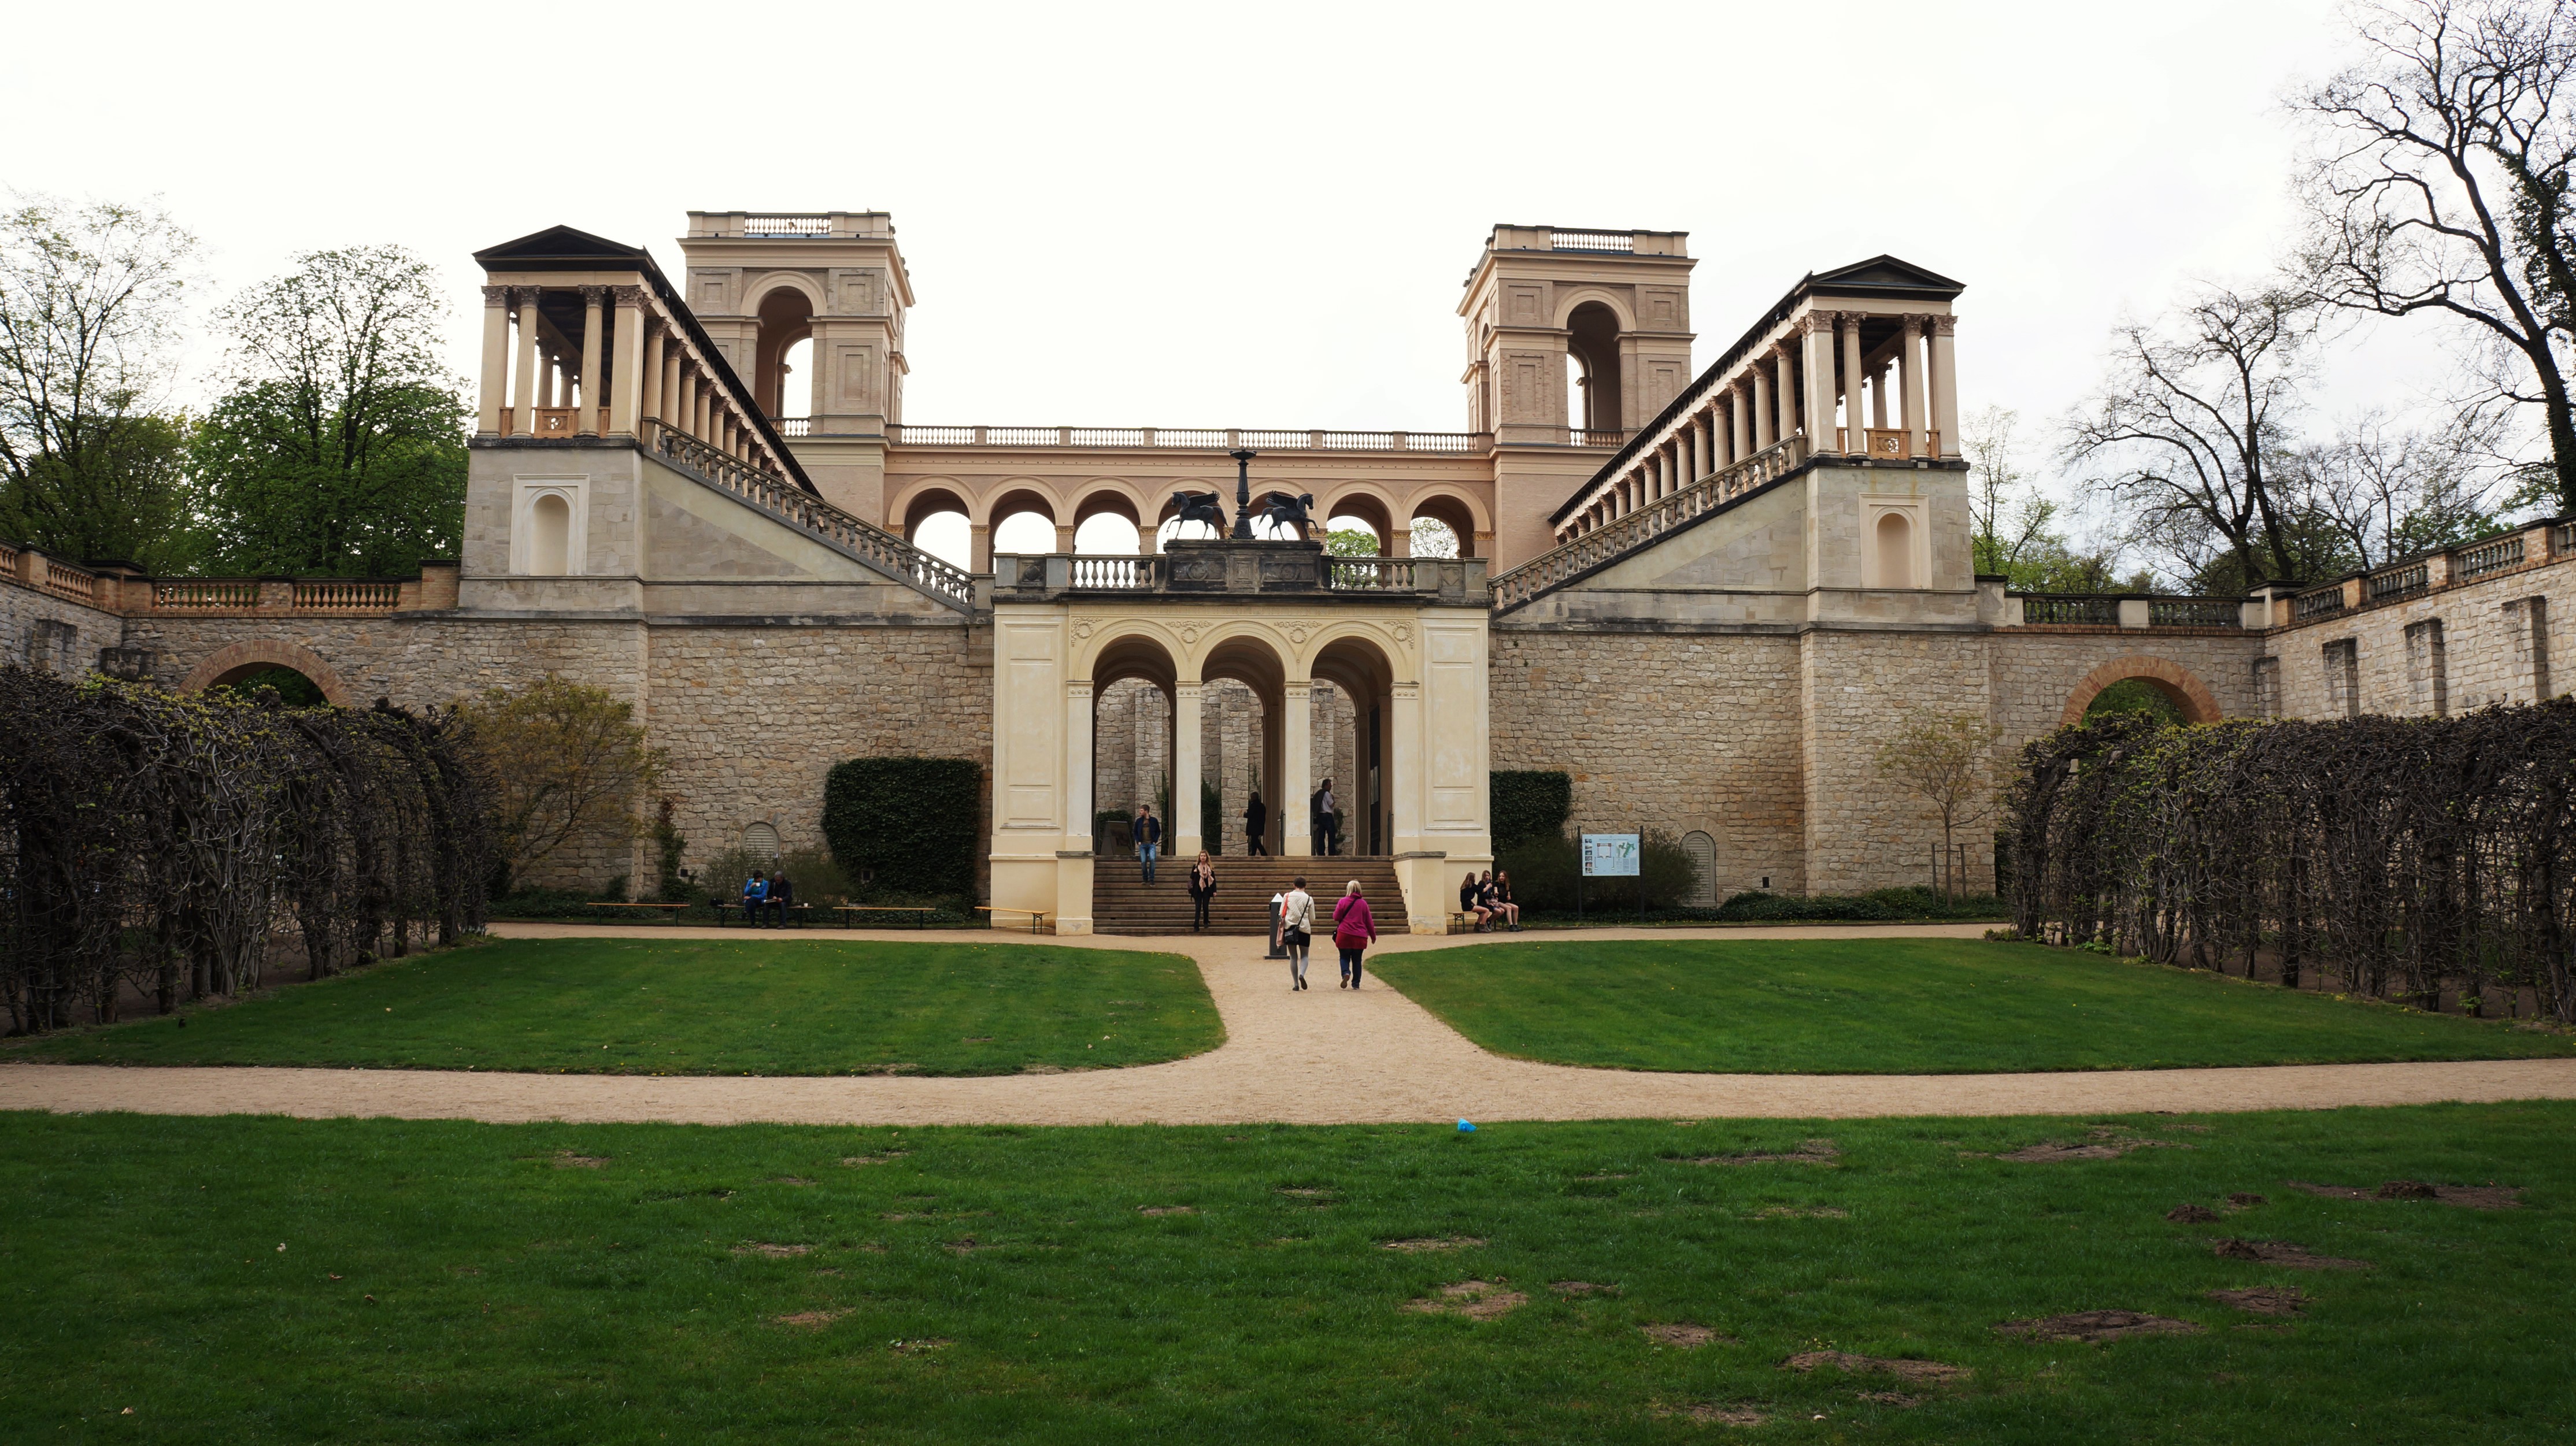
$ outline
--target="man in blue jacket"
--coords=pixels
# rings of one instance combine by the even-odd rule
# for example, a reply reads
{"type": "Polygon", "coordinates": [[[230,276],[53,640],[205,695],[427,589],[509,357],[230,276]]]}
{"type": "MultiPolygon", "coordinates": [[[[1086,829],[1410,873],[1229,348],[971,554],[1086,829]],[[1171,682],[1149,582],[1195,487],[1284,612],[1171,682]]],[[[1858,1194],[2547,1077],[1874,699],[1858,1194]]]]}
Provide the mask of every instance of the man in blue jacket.
{"type": "Polygon", "coordinates": [[[742,909],[746,923],[754,927],[758,927],[760,911],[767,895],[767,884],[763,872],[755,870],[744,883],[741,895],[742,909]]]}

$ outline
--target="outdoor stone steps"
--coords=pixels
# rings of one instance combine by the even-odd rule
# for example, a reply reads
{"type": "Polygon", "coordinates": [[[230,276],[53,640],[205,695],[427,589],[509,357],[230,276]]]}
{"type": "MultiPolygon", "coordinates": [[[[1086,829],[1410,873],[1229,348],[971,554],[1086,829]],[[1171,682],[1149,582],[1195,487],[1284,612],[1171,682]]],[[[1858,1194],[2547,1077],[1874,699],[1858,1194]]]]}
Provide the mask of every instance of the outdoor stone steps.
{"type": "MultiPolygon", "coordinates": [[[[1304,874],[1324,920],[1347,880],[1359,879],[1381,935],[1405,933],[1409,923],[1391,860],[1381,857],[1340,856],[1299,858],[1217,858],[1218,892],[1211,908],[1209,933],[1261,937],[1269,932],[1269,899],[1287,889],[1295,875],[1304,874]]],[[[1193,907],[1187,893],[1188,860],[1167,860],[1158,867],[1157,883],[1149,887],[1140,882],[1133,857],[1103,856],[1095,867],[1093,910],[1095,932],[1115,934],[1175,934],[1192,932],[1193,907]]]]}

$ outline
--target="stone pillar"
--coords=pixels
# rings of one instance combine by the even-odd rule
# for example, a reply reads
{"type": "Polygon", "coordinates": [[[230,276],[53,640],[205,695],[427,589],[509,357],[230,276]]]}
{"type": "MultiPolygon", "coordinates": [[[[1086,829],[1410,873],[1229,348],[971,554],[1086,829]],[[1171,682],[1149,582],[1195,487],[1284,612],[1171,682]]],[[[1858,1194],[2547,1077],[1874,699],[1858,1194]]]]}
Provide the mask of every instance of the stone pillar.
{"type": "Polygon", "coordinates": [[[1055,524],[1056,551],[1065,554],[1074,553],[1076,549],[1075,540],[1076,527],[1069,523],[1059,522],[1055,524]]]}
{"type": "Polygon", "coordinates": [[[576,417],[575,434],[595,436],[599,433],[598,409],[603,397],[603,339],[607,290],[606,286],[586,286],[581,289],[584,300],[584,324],[579,376],[579,412],[576,417]]]}
{"type": "Polygon", "coordinates": [[[643,363],[640,369],[637,419],[640,432],[642,418],[662,418],[666,365],[667,339],[666,330],[652,321],[648,312],[639,312],[639,329],[644,333],[643,363]]]}
{"type": "Polygon", "coordinates": [[[520,287],[517,291],[518,325],[517,365],[513,391],[514,403],[512,436],[532,436],[538,368],[537,327],[537,289],[520,287]]]}
{"type": "Polygon", "coordinates": [[[993,556],[991,540],[992,529],[989,523],[970,522],[970,551],[969,572],[977,574],[990,574],[993,570],[993,556]]]}
{"type": "MultiPolygon", "coordinates": [[[[1424,759],[1423,714],[1418,683],[1398,680],[1392,684],[1386,775],[1380,785],[1389,807],[1390,852],[1402,853],[1420,850],[1422,826],[1419,805],[1421,771],[1424,759]]],[[[1424,908],[1440,908],[1436,917],[1445,919],[1445,907],[1426,904],[1424,908]]]]}
{"type": "MultiPolygon", "coordinates": [[[[1741,461],[1751,454],[1747,409],[1747,389],[1740,383],[1729,390],[1730,431],[1729,436],[1729,450],[1725,460],[1726,466],[1741,461]]],[[[1758,366],[1754,371],[1754,386],[1758,393],[1760,372],[1758,366]]],[[[1758,412],[1759,404],[1758,399],[1753,405],[1758,412]]]]}
{"type": "Polygon", "coordinates": [[[1087,678],[1066,682],[1065,727],[1066,751],[1066,817],[1062,849],[1088,851],[1092,848],[1093,817],[1094,724],[1093,683],[1087,678]]]}
{"type": "Polygon", "coordinates": [[[507,375],[509,344],[509,288],[486,285],[482,290],[485,306],[483,345],[478,404],[478,431],[488,436],[500,432],[500,415],[507,402],[507,375]]]}
{"type": "Polygon", "coordinates": [[[1932,317],[1931,363],[1933,399],[1931,421],[1939,433],[1939,453],[1944,457],[1960,456],[1958,404],[1955,370],[1954,331],[1955,317],[1947,315],[1932,317]]]}
{"type": "Polygon", "coordinates": [[[1279,817],[1279,850],[1282,856],[1305,857],[1313,852],[1308,810],[1315,785],[1312,774],[1312,683],[1308,678],[1289,678],[1285,683],[1282,725],[1283,741],[1279,798],[1275,802],[1279,817]]]}
{"type": "Polygon", "coordinates": [[[1202,699],[1203,683],[1183,679],[1175,684],[1171,818],[1165,822],[1173,860],[1192,862],[1205,845],[1205,822],[1201,816],[1201,792],[1204,772],[1202,699]]]}
{"type": "Polygon", "coordinates": [[[1833,433],[1835,364],[1834,351],[1834,325],[1831,313],[1811,313],[1805,318],[1804,357],[1805,382],[1800,408],[1811,455],[1835,450],[1833,433]]]}
{"type": "Polygon", "coordinates": [[[666,347],[663,364],[664,369],[657,415],[662,423],[674,430],[686,431],[688,411],[682,388],[685,354],[684,343],[666,325],[663,336],[666,347]]]}
{"type": "Polygon", "coordinates": [[[1774,409],[1771,405],[1770,390],[1771,381],[1763,368],[1758,365],[1753,369],[1751,388],[1751,404],[1753,415],[1752,448],[1758,452],[1772,446],[1776,439],[1773,428],[1774,409]]]}
{"type": "Polygon", "coordinates": [[[1866,425],[1863,409],[1861,351],[1859,314],[1842,312],[1837,318],[1837,333],[1840,339],[1842,356],[1842,387],[1848,421],[1842,450],[1851,455],[1866,455],[1868,449],[1864,430],[1866,425]]]}
{"type": "Polygon", "coordinates": [[[1919,458],[1927,456],[1926,387],[1920,354],[1923,348],[1923,318],[1916,316],[1904,317],[1899,368],[1903,393],[1903,417],[1908,432],[1910,455],[1919,458]]]}
{"type": "Polygon", "coordinates": [[[1875,430],[1886,430],[1889,426],[1887,391],[1888,364],[1883,363],[1870,374],[1870,427],[1875,430]]]}
{"type": "Polygon", "coordinates": [[[645,390],[652,374],[644,359],[645,313],[643,307],[643,289],[639,286],[615,287],[615,325],[612,337],[615,347],[615,359],[610,380],[610,432],[631,437],[637,433],[645,390]]]}
{"type": "Polygon", "coordinates": [[[677,398],[677,415],[672,421],[678,430],[692,437],[699,436],[703,426],[700,408],[702,402],[696,372],[685,364],[685,357],[675,363],[677,378],[675,394],[677,398]]]}

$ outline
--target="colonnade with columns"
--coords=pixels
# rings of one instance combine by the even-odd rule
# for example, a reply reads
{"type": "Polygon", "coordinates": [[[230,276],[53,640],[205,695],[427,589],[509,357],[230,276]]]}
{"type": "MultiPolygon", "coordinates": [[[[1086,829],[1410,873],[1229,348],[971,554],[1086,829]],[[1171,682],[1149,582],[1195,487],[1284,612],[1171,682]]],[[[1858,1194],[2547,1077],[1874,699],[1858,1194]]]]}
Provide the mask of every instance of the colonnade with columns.
{"type": "Polygon", "coordinates": [[[1783,471],[1810,456],[1832,454],[1893,460],[1954,458],[1960,455],[1952,314],[1807,309],[1709,370],[1686,395],[1691,400],[1660,427],[1640,435],[1556,525],[1557,540],[1565,543],[1737,467],[1766,462],[1783,471]]]}
{"type": "Polygon", "coordinates": [[[678,313],[677,306],[637,276],[632,282],[575,285],[495,284],[483,287],[485,311],[478,431],[487,436],[516,438],[634,436],[653,426],[678,432],[761,472],[783,476],[785,471],[754,419],[757,414],[678,313]],[[578,328],[569,332],[550,313],[549,298],[574,294],[580,299],[578,328]]]}

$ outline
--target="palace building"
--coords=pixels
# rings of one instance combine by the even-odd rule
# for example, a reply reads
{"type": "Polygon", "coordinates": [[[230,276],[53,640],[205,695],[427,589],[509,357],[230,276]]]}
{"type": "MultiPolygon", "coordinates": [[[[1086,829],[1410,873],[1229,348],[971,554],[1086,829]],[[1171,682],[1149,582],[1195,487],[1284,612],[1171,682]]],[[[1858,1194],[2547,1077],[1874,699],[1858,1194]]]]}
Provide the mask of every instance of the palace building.
{"type": "MultiPolygon", "coordinates": [[[[985,766],[990,903],[1047,912],[1063,932],[1153,928],[1160,915],[1102,861],[1112,815],[1167,810],[1169,853],[1244,852],[1244,805],[1262,795],[1274,854],[1313,854],[1305,800],[1332,778],[1348,868],[1401,895],[1413,928],[1437,930],[1459,875],[1491,863],[1487,778],[1496,767],[1567,770],[1584,828],[1667,832],[1700,861],[1705,901],[1750,887],[1828,893],[1928,881],[1941,834],[1936,814],[1875,761],[1901,716],[1924,709],[1975,715],[1999,730],[1998,771],[2021,741],[2074,718],[2110,683],[2142,678],[2192,718],[2448,712],[2564,691],[2576,526],[2556,520],[2356,576],[2221,598],[2020,595],[1975,572],[1958,418],[1957,281],[1888,255],[1813,272],[1698,345],[1682,233],[1495,226],[1455,299],[1466,351],[1458,432],[912,423],[903,410],[913,283],[885,213],[690,213],[678,279],[638,249],[559,225],[485,250],[478,412],[459,558],[403,580],[168,579],[0,547],[0,644],[22,660],[203,688],[269,665],[296,668],[336,702],[429,704],[554,673],[628,698],[670,761],[666,785],[693,854],[816,842],[825,770],[876,753],[968,757],[985,766]],[[1375,556],[1333,556],[1319,542],[1326,519],[1351,519],[1382,540],[1375,556]],[[1104,514],[1134,528],[1135,549],[1083,551],[1076,535],[1104,514]],[[1414,555],[1416,520],[1441,523],[1455,555],[1414,555]],[[953,560],[919,544],[940,525],[967,539],[953,560]]],[[[652,874],[641,845],[607,840],[564,865],[569,883],[652,874]]],[[[1952,865],[1991,879],[1989,844],[1952,865]]]]}

